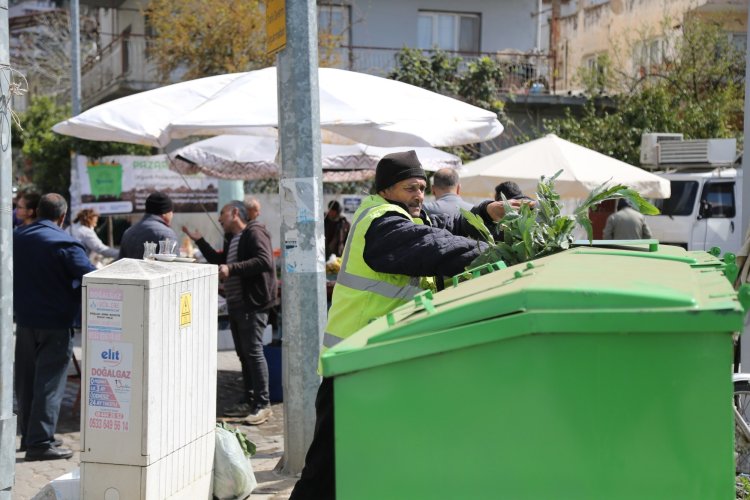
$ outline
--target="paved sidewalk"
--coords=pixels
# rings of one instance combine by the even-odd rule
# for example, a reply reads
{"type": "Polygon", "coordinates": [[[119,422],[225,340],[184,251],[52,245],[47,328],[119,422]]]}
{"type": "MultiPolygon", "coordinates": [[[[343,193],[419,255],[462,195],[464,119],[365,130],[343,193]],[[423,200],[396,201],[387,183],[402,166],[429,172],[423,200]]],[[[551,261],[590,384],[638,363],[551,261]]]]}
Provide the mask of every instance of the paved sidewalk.
{"type": "MultiPolygon", "coordinates": [[[[73,407],[80,383],[74,378],[69,378],[59,420],[57,437],[63,440],[63,446],[76,451],[71,459],[35,462],[24,462],[24,453],[16,452],[15,484],[13,490],[13,499],[18,500],[28,500],[33,498],[52,480],[77,468],[80,462],[80,420],[73,407]]],[[[251,459],[258,484],[257,488],[249,498],[269,500],[288,499],[297,478],[277,474],[274,470],[283,454],[283,404],[274,404],[273,409],[273,416],[265,423],[259,426],[239,425],[257,447],[257,454],[251,459]]],[[[222,417],[222,413],[237,397],[241,383],[240,363],[234,351],[220,351],[218,357],[217,421],[222,417]]],[[[76,348],[77,355],[80,360],[80,349],[76,348]]],[[[17,447],[21,438],[17,437],[17,447]]]]}

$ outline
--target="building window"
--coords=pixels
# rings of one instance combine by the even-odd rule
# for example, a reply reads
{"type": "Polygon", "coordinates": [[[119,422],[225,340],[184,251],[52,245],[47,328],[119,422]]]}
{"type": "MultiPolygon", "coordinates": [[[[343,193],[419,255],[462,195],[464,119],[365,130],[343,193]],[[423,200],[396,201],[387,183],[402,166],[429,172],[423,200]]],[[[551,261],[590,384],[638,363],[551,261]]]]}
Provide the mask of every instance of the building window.
{"type": "Polygon", "coordinates": [[[350,11],[348,5],[320,4],[318,7],[318,32],[320,36],[324,36],[328,38],[338,46],[348,46],[350,43],[350,11]]]}
{"type": "Polygon", "coordinates": [[[443,50],[476,53],[480,52],[480,15],[476,14],[441,12],[419,11],[417,32],[418,38],[418,48],[428,50],[436,47],[443,50]]]}
{"type": "Polygon", "coordinates": [[[649,41],[639,42],[634,45],[633,54],[633,60],[635,73],[640,76],[645,76],[649,74],[655,73],[664,61],[667,49],[666,42],[662,39],[654,39],[649,41]]]}
{"type": "Polygon", "coordinates": [[[731,45],[737,50],[743,53],[746,51],[747,43],[747,34],[743,32],[744,33],[730,33],[729,36],[731,45]]]}

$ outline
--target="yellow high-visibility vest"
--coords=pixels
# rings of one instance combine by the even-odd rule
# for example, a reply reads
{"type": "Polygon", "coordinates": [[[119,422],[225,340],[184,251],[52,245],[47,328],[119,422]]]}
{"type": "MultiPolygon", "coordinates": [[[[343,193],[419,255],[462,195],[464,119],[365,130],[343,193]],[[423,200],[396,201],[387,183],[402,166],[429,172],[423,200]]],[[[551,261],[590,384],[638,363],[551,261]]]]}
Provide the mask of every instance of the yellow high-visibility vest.
{"type": "Polygon", "coordinates": [[[354,215],[352,224],[345,247],[341,265],[334,290],[323,342],[323,351],[335,345],[372,321],[408,301],[416,294],[422,291],[419,277],[377,272],[368,266],[364,261],[365,234],[374,220],[389,212],[399,212],[418,224],[423,224],[422,219],[413,217],[400,206],[390,203],[380,196],[372,195],[364,200],[354,215]]]}

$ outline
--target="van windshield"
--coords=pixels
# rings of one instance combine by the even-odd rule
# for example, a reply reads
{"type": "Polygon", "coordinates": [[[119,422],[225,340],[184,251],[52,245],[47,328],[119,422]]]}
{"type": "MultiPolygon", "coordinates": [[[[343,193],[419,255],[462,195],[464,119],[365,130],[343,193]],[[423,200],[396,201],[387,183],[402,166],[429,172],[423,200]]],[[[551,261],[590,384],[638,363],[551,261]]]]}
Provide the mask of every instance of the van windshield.
{"type": "Polygon", "coordinates": [[[669,215],[686,216],[692,213],[698,190],[698,181],[691,181],[671,180],[671,196],[666,199],[656,199],[651,202],[660,210],[663,215],[669,215]]]}

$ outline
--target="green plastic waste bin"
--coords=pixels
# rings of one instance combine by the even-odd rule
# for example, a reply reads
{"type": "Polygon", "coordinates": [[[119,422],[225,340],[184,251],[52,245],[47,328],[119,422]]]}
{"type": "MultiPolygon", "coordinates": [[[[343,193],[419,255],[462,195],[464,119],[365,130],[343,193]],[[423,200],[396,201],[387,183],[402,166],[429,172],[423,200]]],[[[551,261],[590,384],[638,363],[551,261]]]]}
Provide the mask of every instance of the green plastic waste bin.
{"type": "Polygon", "coordinates": [[[322,356],[323,375],[334,377],[337,499],[642,499],[734,499],[732,383],[732,333],[741,329],[744,313],[719,261],[706,253],[688,253],[676,247],[645,246],[618,248],[581,247],[462,282],[430,297],[428,292],[369,325],[322,356]]]}

